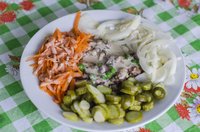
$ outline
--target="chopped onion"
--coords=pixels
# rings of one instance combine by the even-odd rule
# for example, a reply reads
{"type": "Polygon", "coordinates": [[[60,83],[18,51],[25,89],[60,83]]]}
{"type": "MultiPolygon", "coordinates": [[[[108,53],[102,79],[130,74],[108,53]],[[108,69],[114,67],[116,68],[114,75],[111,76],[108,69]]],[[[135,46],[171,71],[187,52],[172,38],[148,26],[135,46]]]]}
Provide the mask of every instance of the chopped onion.
{"type": "Polygon", "coordinates": [[[99,35],[99,31],[97,30],[97,26],[100,24],[91,17],[86,14],[83,14],[80,19],[79,23],[79,27],[80,31],[93,34],[94,35],[99,35]]]}
{"type": "Polygon", "coordinates": [[[137,50],[137,54],[139,58],[139,62],[143,70],[151,77],[151,81],[155,83],[163,82],[167,82],[165,83],[168,84],[172,83],[173,79],[172,79],[174,74],[175,74],[177,64],[177,60],[175,55],[168,47],[171,42],[170,40],[160,39],[156,40],[155,40],[150,43],[140,45],[137,50]]]}

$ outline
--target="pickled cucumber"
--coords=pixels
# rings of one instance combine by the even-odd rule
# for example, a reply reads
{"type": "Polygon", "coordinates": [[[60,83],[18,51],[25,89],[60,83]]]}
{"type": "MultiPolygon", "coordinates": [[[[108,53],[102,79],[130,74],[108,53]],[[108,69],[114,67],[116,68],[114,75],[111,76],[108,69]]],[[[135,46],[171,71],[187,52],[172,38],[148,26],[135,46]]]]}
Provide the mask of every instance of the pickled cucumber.
{"type": "Polygon", "coordinates": [[[142,112],[130,111],[131,112],[127,112],[125,118],[127,122],[132,123],[136,123],[142,120],[142,112]]]}
{"type": "Polygon", "coordinates": [[[77,115],[78,114],[76,114],[73,112],[63,112],[63,116],[67,119],[71,120],[72,121],[78,121],[79,119],[77,115]]]}

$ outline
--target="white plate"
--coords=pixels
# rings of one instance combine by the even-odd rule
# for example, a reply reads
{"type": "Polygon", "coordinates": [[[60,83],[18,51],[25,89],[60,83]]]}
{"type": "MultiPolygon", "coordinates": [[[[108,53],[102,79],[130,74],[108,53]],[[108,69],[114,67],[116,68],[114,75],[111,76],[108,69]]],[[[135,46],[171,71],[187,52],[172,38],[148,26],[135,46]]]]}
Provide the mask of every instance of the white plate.
{"type": "MultiPolygon", "coordinates": [[[[89,124],[81,121],[77,122],[72,122],[63,118],[62,113],[61,115],[61,110],[58,105],[53,102],[51,97],[41,90],[39,89],[38,80],[32,73],[33,69],[29,65],[32,63],[26,61],[27,57],[34,55],[37,51],[46,36],[53,33],[56,28],[58,28],[62,31],[68,31],[72,28],[74,19],[76,14],[71,14],[60,18],[50,23],[45,26],[33,36],[25,48],[21,59],[20,68],[20,74],[22,83],[25,91],[28,96],[37,108],[53,119],[67,126],[83,130],[90,131],[116,131],[128,129],[140,126],[145,124],[157,118],[166,112],[175,102],[179,96],[182,90],[184,82],[185,76],[185,67],[184,63],[183,58],[179,49],[174,44],[171,48],[176,55],[176,56],[181,58],[178,63],[176,73],[175,75],[176,81],[174,84],[166,88],[167,92],[166,98],[156,103],[154,109],[148,112],[144,112],[142,121],[138,123],[134,124],[125,123],[119,126],[106,123],[95,123],[89,124]]],[[[86,11],[90,16],[99,21],[102,21],[112,19],[120,19],[129,17],[133,17],[132,15],[119,11],[96,10],[94,11],[86,11]]]]}

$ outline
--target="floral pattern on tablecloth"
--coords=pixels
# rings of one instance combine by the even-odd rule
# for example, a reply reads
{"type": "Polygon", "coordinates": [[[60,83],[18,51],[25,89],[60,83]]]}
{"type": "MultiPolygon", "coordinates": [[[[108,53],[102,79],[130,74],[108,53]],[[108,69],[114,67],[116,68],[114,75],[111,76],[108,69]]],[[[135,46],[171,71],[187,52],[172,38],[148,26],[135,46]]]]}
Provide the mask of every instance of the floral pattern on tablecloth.
{"type": "Polygon", "coordinates": [[[2,24],[12,22],[16,19],[18,11],[21,10],[28,11],[34,8],[34,6],[35,6],[31,0],[23,0],[23,1],[16,3],[15,2],[11,3],[4,1],[0,1],[0,24],[2,24]]]}
{"type": "Polygon", "coordinates": [[[175,105],[177,111],[179,115],[182,119],[186,119],[192,122],[198,126],[200,126],[200,69],[199,65],[196,64],[192,66],[191,67],[187,66],[187,70],[186,73],[187,77],[186,78],[186,82],[184,86],[184,89],[179,100],[175,105]]]}

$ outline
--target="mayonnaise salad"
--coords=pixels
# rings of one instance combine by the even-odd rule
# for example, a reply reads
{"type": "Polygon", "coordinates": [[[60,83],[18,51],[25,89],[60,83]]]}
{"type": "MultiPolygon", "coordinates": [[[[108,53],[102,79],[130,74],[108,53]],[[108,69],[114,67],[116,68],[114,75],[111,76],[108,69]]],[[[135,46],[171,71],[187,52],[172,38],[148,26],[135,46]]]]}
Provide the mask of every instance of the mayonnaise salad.
{"type": "Polygon", "coordinates": [[[114,45],[118,45],[127,47],[127,52],[135,52],[139,59],[139,63],[142,68],[144,72],[136,77],[136,79],[141,80],[150,80],[154,83],[164,83],[165,85],[169,85],[173,83],[175,79],[174,80],[174,75],[176,70],[177,64],[177,60],[176,56],[169,48],[170,44],[174,44],[174,41],[170,35],[161,31],[160,31],[150,24],[144,22],[140,16],[135,16],[131,19],[115,20],[110,20],[102,22],[98,22],[85,13],[81,17],[79,25],[79,29],[84,32],[92,34],[95,36],[107,41],[112,44],[113,48],[111,49],[115,49],[114,45]]]}

